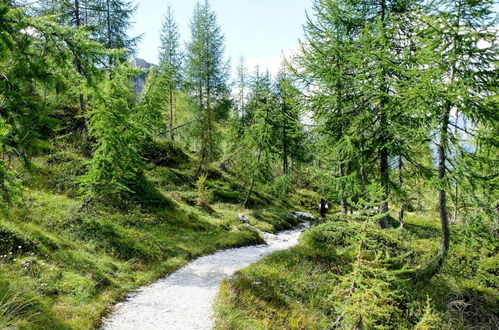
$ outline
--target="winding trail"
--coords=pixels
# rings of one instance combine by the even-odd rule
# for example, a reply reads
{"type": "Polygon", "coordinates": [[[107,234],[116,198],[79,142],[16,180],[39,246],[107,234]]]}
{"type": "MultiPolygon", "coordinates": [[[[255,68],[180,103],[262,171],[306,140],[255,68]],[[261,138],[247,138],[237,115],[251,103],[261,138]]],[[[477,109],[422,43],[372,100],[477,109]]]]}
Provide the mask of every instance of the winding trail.
{"type": "Polygon", "coordinates": [[[103,323],[103,329],[107,330],[116,329],[124,330],[131,329],[147,330],[158,329],[178,330],[205,329],[212,329],[214,320],[212,306],[222,280],[238,270],[246,267],[273,252],[287,249],[297,244],[301,232],[308,228],[308,222],[294,229],[281,232],[276,235],[265,233],[266,244],[225,250],[197,259],[179,270],[147,287],[140,289],[125,301],[116,305],[116,310],[103,323]]]}

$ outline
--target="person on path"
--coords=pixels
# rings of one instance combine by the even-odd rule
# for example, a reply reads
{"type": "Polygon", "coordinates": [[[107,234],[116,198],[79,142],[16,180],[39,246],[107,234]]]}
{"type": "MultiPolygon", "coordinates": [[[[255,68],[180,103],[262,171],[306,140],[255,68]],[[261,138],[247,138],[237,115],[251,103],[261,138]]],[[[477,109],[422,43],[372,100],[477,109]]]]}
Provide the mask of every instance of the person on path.
{"type": "Polygon", "coordinates": [[[320,208],[319,213],[320,211],[320,217],[323,218],[324,218],[328,209],[328,204],[326,202],[324,198],[321,198],[320,204],[320,208]]]}

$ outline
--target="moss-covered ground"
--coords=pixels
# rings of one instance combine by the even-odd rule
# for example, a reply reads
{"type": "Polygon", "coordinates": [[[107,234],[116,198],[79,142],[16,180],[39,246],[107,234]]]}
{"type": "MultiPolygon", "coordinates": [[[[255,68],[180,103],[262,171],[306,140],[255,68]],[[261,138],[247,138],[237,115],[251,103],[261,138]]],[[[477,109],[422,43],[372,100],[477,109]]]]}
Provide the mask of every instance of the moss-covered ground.
{"type": "Polygon", "coordinates": [[[85,171],[87,160],[77,152],[68,149],[37,158],[27,170],[19,165],[20,194],[21,198],[17,204],[0,212],[0,328],[27,329],[92,329],[99,326],[101,317],[107,313],[113,304],[125,298],[126,293],[147,284],[179,268],[194,258],[222,249],[263,242],[256,228],[272,231],[289,228],[295,223],[280,209],[290,206],[272,200],[270,196],[257,190],[251,201],[252,209],[243,209],[244,188],[226,174],[214,168],[209,169],[202,187],[194,178],[195,160],[169,145],[170,150],[160,150],[145,156],[146,162],[143,191],[137,192],[135,200],[124,205],[85,205],[76,179],[85,171]],[[249,217],[251,226],[242,223],[236,218],[239,212],[249,217]],[[167,160],[161,154],[171,155],[167,160]]]}
{"type": "Polygon", "coordinates": [[[452,225],[453,236],[450,253],[439,273],[430,279],[422,279],[420,275],[439,250],[440,228],[437,216],[408,214],[406,228],[381,230],[373,223],[358,220],[353,216],[346,217],[332,216],[322,223],[315,224],[302,238],[300,245],[290,250],[276,253],[241,271],[222,285],[217,302],[217,329],[223,329],[499,329],[499,276],[498,241],[486,232],[470,230],[469,226],[452,225]]]}

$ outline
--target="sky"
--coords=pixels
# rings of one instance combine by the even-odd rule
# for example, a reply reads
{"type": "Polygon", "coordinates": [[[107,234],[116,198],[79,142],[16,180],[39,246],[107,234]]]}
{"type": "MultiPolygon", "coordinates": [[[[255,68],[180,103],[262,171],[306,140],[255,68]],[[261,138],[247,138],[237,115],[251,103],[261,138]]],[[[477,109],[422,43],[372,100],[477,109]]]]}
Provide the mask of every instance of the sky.
{"type": "MultiPolygon", "coordinates": [[[[240,57],[244,56],[247,65],[252,71],[257,64],[263,70],[269,70],[273,75],[279,70],[282,54],[289,54],[291,50],[296,48],[298,41],[303,35],[302,25],[306,22],[306,11],[310,12],[312,0],[210,0],[213,9],[217,14],[218,22],[225,36],[226,48],[226,59],[230,59],[232,67],[236,67],[240,57]]],[[[184,43],[190,39],[190,21],[196,0],[136,0],[138,8],[134,18],[135,23],[130,35],[134,36],[142,34],[142,40],[138,48],[137,56],[151,63],[158,63],[159,33],[162,21],[168,5],[171,4],[184,43]]]]}

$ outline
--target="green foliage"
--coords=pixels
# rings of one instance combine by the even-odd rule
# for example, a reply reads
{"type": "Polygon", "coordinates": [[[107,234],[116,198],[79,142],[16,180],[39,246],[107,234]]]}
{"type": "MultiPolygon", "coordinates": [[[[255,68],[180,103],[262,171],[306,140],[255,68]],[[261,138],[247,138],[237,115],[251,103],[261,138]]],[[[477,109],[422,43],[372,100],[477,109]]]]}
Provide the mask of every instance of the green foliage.
{"type": "Polygon", "coordinates": [[[142,162],[137,150],[139,133],[140,132],[132,118],[134,108],[133,93],[129,84],[131,71],[123,66],[114,72],[113,79],[102,83],[99,89],[94,91],[93,100],[95,107],[91,110],[89,126],[91,136],[95,138],[97,145],[91,161],[89,172],[82,177],[81,182],[86,189],[89,197],[101,200],[112,200],[119,196],[123,197],[134,192],[131,188],[140,178],[142,162]]]}
{"type": "MultiPolygon", "coordinates": [[[[450,259],[439,275],[423,283],[414,283],[407,278],[407,274],[438,250],[438,221],[431,217],[408,214],[405,230],[380,230],[375,225],[360,221],[354,217],[348,220],[333,218],[306,231],[299,246],[288,251],[278,252],[239,272],[222,286],[217,302],[217,329],[243,328],[330,329],[372,328],[389,329],[451,329],[477,326],[494,328],[498,313],[493,311],[498,304],[493,292],[496,284],[491,284],[495,276],[493,272],[482,273],[478,278],[475,266],[490,263],[488,257],[494,248],[485,248],[480,253],[469,249],[467,241],[462,239],[462,235],[455,234],[454,250],[449,255],[450,259]],[[434,233],[428,236],[421,228],[434,233]]],[[[457,226],[452,229],[459,232],[463,227],[457,226]]],[[[480,239],[480,235],[474,234],[475,239],[480,239]]]]}
{"type": "Polygon", "coordinates": [[[188,85],[195,96],[197,116],[197,130],[201,145],[199,151],[200,169],[218,157],[219,153],[218,147],[217,121],[225,116],[216,113],[216,109],[224,103],[228,96],[227,80],[228,76],[228,65],[224,61],[224,37],[218,24],[216,16],[207,0],[196,2],[191,25],[191,39],[187,46],[186,59],[186,73],[188,85]]]}

